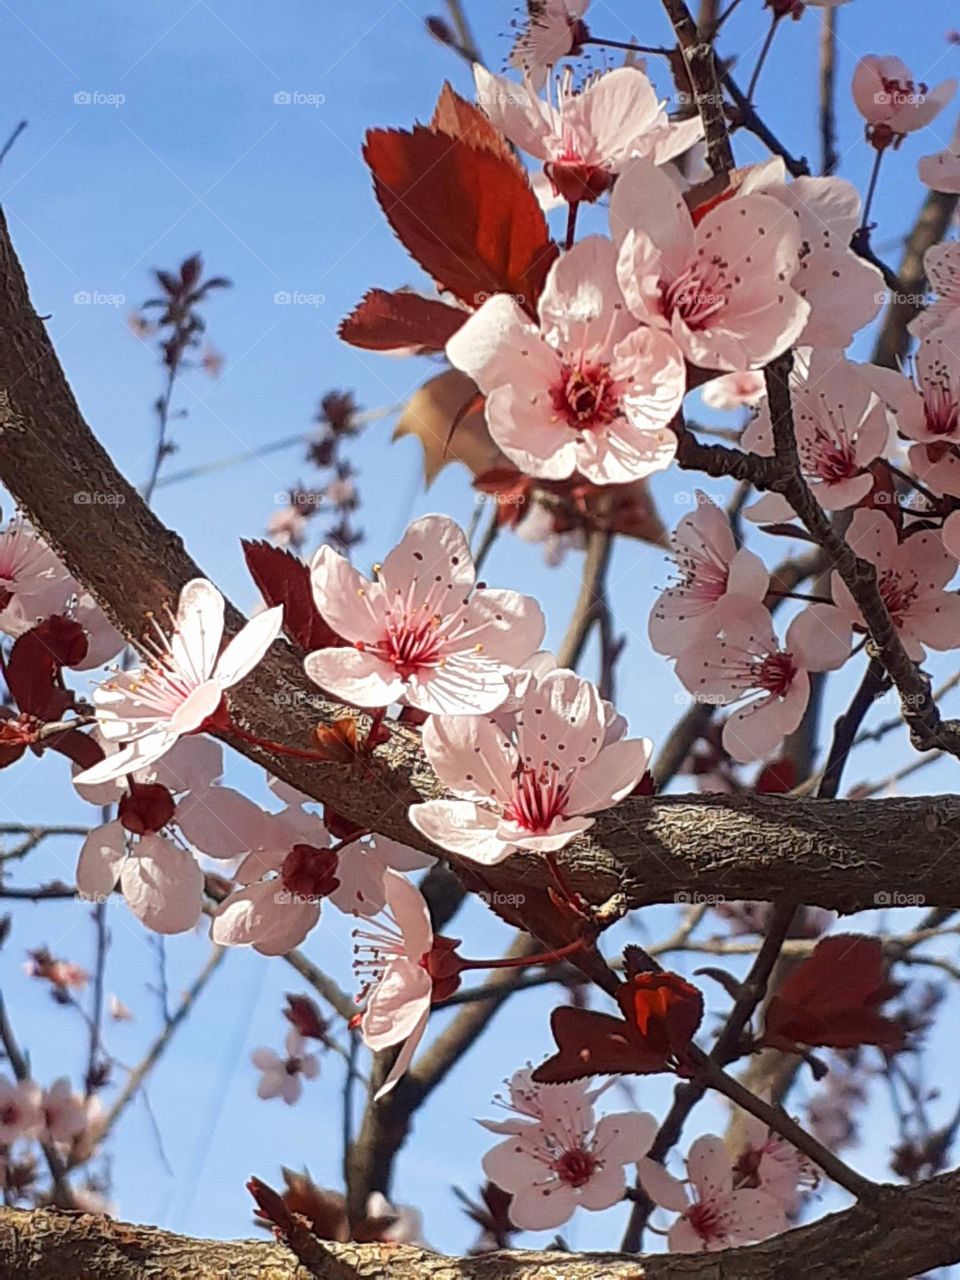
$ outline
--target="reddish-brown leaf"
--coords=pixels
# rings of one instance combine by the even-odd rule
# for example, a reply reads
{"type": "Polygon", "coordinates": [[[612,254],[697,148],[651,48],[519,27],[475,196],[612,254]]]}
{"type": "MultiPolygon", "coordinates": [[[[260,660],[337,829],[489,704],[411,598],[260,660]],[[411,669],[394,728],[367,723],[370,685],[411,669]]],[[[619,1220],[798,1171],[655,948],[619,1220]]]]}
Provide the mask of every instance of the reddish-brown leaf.
{"type": "Polygon", "coordinates": [[[903,1047],[903,1027],[880,1014],[879,1007],[896,993],[896,987],[886,979],[882,946],[878,939],[860,935],[834,935],[820,941],[810,956],[793,969],[768,1005],[762,1044],[789,1051],[798,1045],[843,1048],[872,1043],[893,1050],[903,1047]]]}
{"type": "Polygon", "coordinates": [[[513,162],[495,152],[417,125],[412,131],[372,130],[367,136],[363,154],[372,172],[376,195],[397,236],[415,259],[432,278],[471,307],[477,306],[494,293],[510,293],[533,315],[548,270],[557,255],[557,247],[550,238],[546,220],[526,178],[513,162]]]}
{"type": "Polygon", "coordinates": [[[505,137],[479,108],[457,93],[449,82],[445,82],[438,99],[430,125],[431,130],[464,141],[476,149],[486,149],[508,161],[522,174],[522,167],[515,153],[505,137]]]}
{"type": "Polygon", "coordinates": [[[317,747],[331,763],[354,763],[360,751],[356,718],[344,716],[335,720],[332,725],[319,724],[313,731],[317,747]]]}
{"type": "Polygon", "coordinates": [[[568,1007],[555,1009],[550,1023],[559,1051],[534,1071],[534,1079],[549,1084],[607,1073],[646,1074],[670,1071],[687,1074],[691,1041],[703,1017],[703,997],[699,990],[674,973],[662,971],[632,971],[616,996],[624,1018],[568,1007]]]}
{"type": "Polygon", "coordinates": [[[370,290],[351,313],[341,322],[338,332],[341,339],[359,348],[377,351],[390,351],[413,347],[417,353],[442,351],[450,337],[458,330],[468,317],[468,313],[440,301],[402,290],[391,292],[376,288],[370,290]]]}
{"type": "Polygon", "coordinates": [[[15,641],[6,665],[5,676],[9,690],[21,711],[43,722],[55,722],[73,705],[74,694],[63,686],[61,668],[82,662],[87,653],[88,641],[83,629],[77,622],[58,615],[52,615],[23,634],[15,641]]]}
{"type": "Polygon", "coordinates": [[[268,606],[283,605],[283,631],[292,642],[309,651],[321,648],[343,645],[343,641],[325,622],[315,605],[311,588],[309,567],[293,554],[261,540],[240,540],[249,571],[268,606]]]}

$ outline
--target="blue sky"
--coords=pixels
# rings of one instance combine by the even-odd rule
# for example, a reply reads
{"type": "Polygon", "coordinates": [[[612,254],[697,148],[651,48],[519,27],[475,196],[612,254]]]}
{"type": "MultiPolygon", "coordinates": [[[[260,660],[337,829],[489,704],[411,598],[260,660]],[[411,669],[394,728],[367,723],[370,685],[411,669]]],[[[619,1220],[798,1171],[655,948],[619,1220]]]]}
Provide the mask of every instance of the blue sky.
{"type": "MultiPolygon", "coordinates": [[[[132,481],[146,477],[153,445],[152,401],[160,384],[155,355],[131,334],[126,317],[153,289],[148,271],[202,250],[209,270],[232,278],[235,288],[212,298],[207,309],[211,341],[227,358],[218,382],[193,373],[180,388],[174,470],[260,446],[308,428],[319,395],[332,387],[351,388],[366,409],[399,403],[432,371],[428,362],[390,360],[344,347],[335,336],[338,321],[369,287],[422,282],[375,205],[359,150],[365,128],[427,119],[444,78],[469,93],[467,69],[423,32],[422,19],[441,5],[375,0],[352,6],[293,0],[265,5],[246,0],[142,0],[137,6],[104,0],[93,10],[57,0],[0,5],[5,65],[1,135],[23,117],[30,121],[0,173],[3,204],[33,291],[87,419],[132,481]],[[278,305],[277,293],[312,295],[312,305],[278,305]]],[[[339,1066],[331,1059],[296,1109],[256,1101],[249,1051],[282,1040],[281,994],[301,987],[284,964],[240,952],[229,957],[149,1087],[151,1107],[164,1135],[165,1169],[144,1104],[136,1103],[111,1148],[120,1213],[189,1232],[228,1235],[247,1232],[251,1207],[242,1185],[249,1173],[276,1179],[279,1165],[308,1166],[318,1181],[337,1186],[339,1165],[339,1066]]],[[[548,996],[528,992],[509,1004],[478,1053],[455,1071],[422,1118],[398,1167],[396,1198],[424,1207],[428,1240],[454,1250],[470,1236],[448,1186],[476,1187],[487,1136],[472,1123],[511,1070],[546,1051],[548,996]]],[[[243,608],[255,602],[237,540],[262,533],[283,492],[309,474],[296,448],[203,479],[160,489],[155,505],[209,575],[243,608]]],[[[899,52],[929,84],[960,73],[960,50],[943,38],[957,16],[948,0],[854,0],[839,13],[839,172],[864,189],[871,158],[847,95],[855,59],[864,52],[899,52]]],[[[4,983],[19,1036],[30,1049],[41,1081],[83,1060],[84,1031],[76,1015],[47,1005],[16,964],[27,947],[43,943],[80,961],[91,960],[92,931],[85,908],[68,904],[19,909],[5,955],[4,983]]],[[[464,472],[453,466],[424,494],[416,442],[389,443],[391,422],[373,425],[350,449],[363,497],[361,562],[380,559],[412,515],[437,509],[468,521],[473,501],[464,472]]],[[[630,638],[620,675],[620,704],[635,731],[661,740],[682,706],[681,686],[645,642],[645,618],[667,571],[660,552],[631,543],[618,547],[611,576],[618,625],[630,638]]],[[[817,160],[816,10],[782,27],[760,86],[759,106],[793,151],[817,160]]],[[[107,985],[137,1011],[137,1023],[108,1029],[108,1046],[124,1064],[135,1061],[155,1029],[155,961],[149,938],[121,906],[109,911],[113,940],[107,985]]],[[[503,538],[484,572],[491,584],[536,588],[548,612],[550,643],[559,642],[579,582],[578,556],[547,573],[539,549],[503,538]]],[[[945,145],[956,118],[957,105],[886,161],[875,208],[880,245],[909,227],[922,195],[914,174],[917,157],[945,145]]],[[[62,764],[54,760],[0,773],[2,820],[97,820],[65,787],[62,764]]],[[[589,17],[595,34],[656,44],[668,39],[659,5],[594,2],[589,17]]],[[[740,55],[744,83],[767,25],[758,0],[744,0],[722,41],[723,52],[740,55]]],[[[467,0],[481,49],[499,67],[513,10],[508,0],[467,0]]],[[[349,926],[329,912],[306,950],[348,986],[349,926]]],[[[457,921],[471,955],[496,954],[509,935],[473,906],[457,921]]],[[[31,857],[19,882],[72,876],[77,848],[64,840],[31,857]]],[[[619,1237],[618,1213],[578,1216],[564,1233],[573,1246],[611,1246],[619,1237]]],[[[860,754],[847,780],[882,776],[908,758],[902,734],[860,754]]],[[[171,989],[176,994],[202,964],[207,941],[184,937],[167,946],[171,989]]],[[[668,526],[685,514],[690,485],[674,472],[654,485],[668,526]]],[[[888,1120],[878,1112],[863,1159],[870,1172],[882,1173],[888,1120]]],[[[652,940],[668,930],[673,911],[656,907],[634,922],[635,936],[652,940]]],[[[834,680],[822,722],[828,727],[848,696],[857,671],[834,680]]],[[[263,793],[257,773],[239,758],[230,762],[228,781],[263,793]]],[[[947,766],[936,766],[905,789],[952,788],[947,766]]],[[[670,1085],[657,1081],[642,1089],[642,1104],[662,1114],[670,1085]]],[[[765,158],[759,143],[737,137],[738,163],[765,158]]],[[[689,1132],[722,1123],[721,1110],[704,1106],[689,1132]]],[[[664,97],[670,84],[656,62],[649,68],[664,97]]],[[[932,671],[950,675],[950,663],[936,659],[932,671]]]]}

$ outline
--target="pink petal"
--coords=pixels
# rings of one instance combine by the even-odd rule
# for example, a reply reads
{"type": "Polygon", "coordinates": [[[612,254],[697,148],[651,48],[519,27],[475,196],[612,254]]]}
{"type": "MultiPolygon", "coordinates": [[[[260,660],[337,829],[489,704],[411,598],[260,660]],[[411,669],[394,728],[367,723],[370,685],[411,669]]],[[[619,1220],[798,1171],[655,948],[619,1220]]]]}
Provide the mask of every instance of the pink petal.
{"type": "Polygon", "coordinates": [[[263,810],[241,793],[227,787],[213,786],[207,789],[192,792],[179,803],[176,814],[176,822],[185,838],[200,851],[214,858],[230,858],[246,853],[260,845],[264,816],[263,810]]]}
{"type": "Polygon", "coordinates": [[[637,1170],[640,1182],[654,1204],[674,1212],[683,1213],[689,1206],[689,1199],[684,1183],[666,1170],[661,1163],[644,1156],[637,1161],[637,1170]]]}
{"type": "Polygon", "coordinates": [[[262,659],[280,632],[283,618],[283,606],[278,606],[263,611],[251,618],[228,644],[216,664],[215,675],[218,682],[224,688],[233,686],[245,677],[262,659]]]}
{"type": "Polygon", "coordinates": [[[362,707],[369,708],[387,706],[399,699],[404,691],[404,682],[391,666],[372,654],[349,648],[330,648],[313,651],[304,659],[304,668],[308,678],[335,697],[362,707]]]}
{"type": "Polygon", "coordinates": [[[207,579],[197,578],[187,583],[181,591],[176,618],[176,625],[170,646],[173,659],[180,668],[191,674],[195,684],[208,680],[213,672],[223,633],[224,601],[220,592],[207,579]]]}
{"type": "Polygon", "coordinates": [[[473,799],[494,798],[505,804],[512,793],[512,779],[517,763],[516,753],[509,740],[497,725],[485,716],[431,716],[424,727],[422,737],[423,748],[431,765],[444,786],[464,797],[473,799]]]}
{"type": "Polygon", "coordinates": [[[77,887],[80,893],[96,900],[109,895],[114,890],[123,864],[126,858],[126,834],[118,821],[112,821],[89,832],[82,845],[76,872],[77,887]]]}
{"type": "Polygon", "coordinates": [[[817,672],[837,670],[851,654],[852,632],[849,621],[837,608],[829,605],[815,604],[803,609],[791,622],[785,637],[785,648],[796,655],[808,670],[817,672]]]}
{"type": "Polygon", "coordinates": [[[499,838],[499,815],[466,800],[433,800],[410,806],[408,813],[411,824],[438,847],[486,865],[495,865],[510,855],[511,847],[499,838]]]}
{"type": "Polygon", "coordinates": [[[120,884],[124,896],[131,910],[146,927],[163,934],[177,934],[191,929],[199,920],[202,910],[203,872],[192,856],[162,837],[152,835],[143,837],[121,870],[120,884]]]}
{"type": "Polygon", "coordinates": [[[571,781],[567,805],[567,813],[592,813],[615,804],[631,792],[643,776],[648,766],[652,751],[652,742],[648,739],[626,739],[605,746],[595,758],[576,772],[571,781]]]}
{"type": "Polygon", "coordinates": [[[429,1012],[432,981],[427,973],[419,964],[404,958],[391,961],[382,978],[373,989],[361,1021],[361,1031],[365,1045],[375,1051],[390,1047],[410,1037],[423,1019],[425,1011],[429,1012]]]}

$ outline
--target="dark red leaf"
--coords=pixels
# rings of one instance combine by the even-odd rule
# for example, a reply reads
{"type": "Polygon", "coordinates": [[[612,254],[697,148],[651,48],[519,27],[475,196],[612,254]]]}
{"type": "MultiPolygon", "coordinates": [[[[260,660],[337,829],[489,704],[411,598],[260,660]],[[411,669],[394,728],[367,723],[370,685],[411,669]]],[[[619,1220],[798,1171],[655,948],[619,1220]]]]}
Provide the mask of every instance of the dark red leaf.
{"type": "Polygon", "coordinates": [[[468,313],[437,300],[423,297],[413,292],[371,289],[353,311],[341,322],[338,332],[343,340],[359,348],[378,351],[388,351],[412,347],[421,352],[442,351],[448,340],[468,318],[468,313]]]}
{"type": "Polygon", "coordinates": [[[83,629],[75,621],[55,615],[42,621],[15,641],[6,665],[6,679],[10,692],[21,711],[41,721],[50,722],[57,721],[74,702],[74,694],[62,686],[61,672],[62,666],[74,666],[86,656],[88,641],[83,629]]]}
{"type": "Polygon", "coordinates": [[[534,1071],[534,1079],[547,1083],[563,1082],[587,1076],[610,1073],[645,1074],[673,1071],[680,1075],[688,1073],[690,1045],[703,1016],[703,993],[673,972],[633,970],[616,996],[624,1018],[567,1007],[556,1008],[550,1022],[559,1051],[534,1071]]]}
{"type": "Polygon", "coordinates": [[[896,993],[896,987],[886,979],[882,946],[878,939],[859,935],[833,935],[820,941],[810,956],[793,969],[768,1005],[762,1044],[789,1051],[799,1045],[845,1048],[866,1044],[875,1044],[891,1050],[902,1048],[905,1034],[901,1026],[882,1015],[878,1007],[896,993]]]}
{"type": "Polygon", "coordinates": [[[98,742],[88,734],[76,729],[69,729],[44,740],[43,749],[53,750],[65,756],[82,769],[87,769],[100,762],[104,757],[104,751],[98,742]]]}
{"type": "Polygon", "coordinates": [[[343,645],[344,641],[326,624],[315,605],[311,588],[309,567],[293,554],[261,540],[240,540],[249,571],[268,606],[283,605],[283,631],[291,641],[308,651],[326,647],[343,645]]]}
{"type": "Polygon", "coordinates": [[[479,108],[456,92],[449,82],[445,82],[438,99],[430,125],[431,130],[463,141],[476,149],[486,149],[506,160],[522,173],[522,166],[508,141],[479,108]]]}
{"type": "Polygon", "coordinates": [[[477,307],[490,295],[504,292],[515,296],[519,304],[533,315],[547,271],[559,252],[550,238],[545,218],[527,179],[514,162],[484,147],[473,147],[466,141],[416,125],[412,132],[373,129],[367,136],[363,154],[373,174],[376,195],[397,236],[414,258],[432,278],[471,307],[477,307]]]}

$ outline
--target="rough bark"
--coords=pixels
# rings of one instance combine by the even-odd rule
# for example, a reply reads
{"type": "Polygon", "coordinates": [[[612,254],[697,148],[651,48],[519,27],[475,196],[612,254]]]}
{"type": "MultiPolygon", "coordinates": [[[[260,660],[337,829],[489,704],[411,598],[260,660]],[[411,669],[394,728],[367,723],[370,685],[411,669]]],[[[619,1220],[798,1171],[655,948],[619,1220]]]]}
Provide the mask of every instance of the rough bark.
{"type": "Polygon", "coordinates": [[[150,1227],[134,1226],[90,1215],[51,1210],[23,1211],[0,1208],[0,1275],[15,1280],[213,1280],[415,1280],[623,1280],[903,1280],[960,1260],[960,1171],[911,1187],[878,1186],[875,1199],[752,1247],[704,1255],[645,1256],[521,1251],[502,1252],[477,1258],[455,1259],[412,1246],[318,1244],[310,1268],[300,1264],[285,1245],[258,1241],[227,1242],[190,1239],[150,1227]]]}
{"type": "MultiPolygon", "coordinates": [[[[960,833],[960,800],[950,797],[828,802],[776,796],[693,796],[630,800],[599,818],[591,836],[564,849],[561,860],[571,883],[595,904],[623,892],[629,907],[707,894],[769,900],[784,895],[849,912],[873,905],[879,894],[914,894],[930,905],[960,906],[960,860],[954,852],[960,833]]],[[[148,632],[148,616],[175,602],[182,584],[200,572],[178,535],[164,526],[119,473],[83,420],[45,330],[33,307],[4,222],[0,217],[0,477],[79,579],[86,583],[121,629],[134,640],[148,632]]],[[[413,733],[399,727],[368,765],[334,765],[287,759],[237,741],[236,747],[306,793],[368,827],[420,848],[430,848],[406,820],[408,803],[440,792],[413,733]]],[[[308,746],[315,726],[345,713],[305,679],[299,653],[278,643],[257,670],[230,695],[236,721],[261,738],[308,746]]],[[[511,893],[544,888],[547,874],[541,858],[517,855],[479,880],[470,868],[457,868],[469,887],[511,893]]],[[[241,616],[230,607],[227,626],[237,628],[241,616]]]]}

